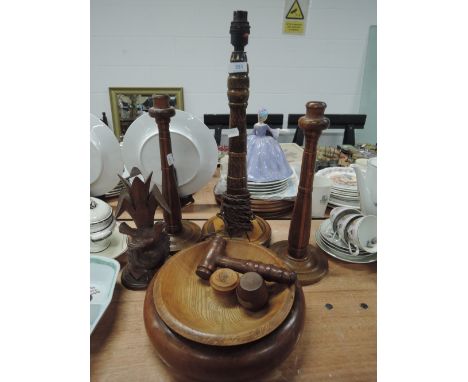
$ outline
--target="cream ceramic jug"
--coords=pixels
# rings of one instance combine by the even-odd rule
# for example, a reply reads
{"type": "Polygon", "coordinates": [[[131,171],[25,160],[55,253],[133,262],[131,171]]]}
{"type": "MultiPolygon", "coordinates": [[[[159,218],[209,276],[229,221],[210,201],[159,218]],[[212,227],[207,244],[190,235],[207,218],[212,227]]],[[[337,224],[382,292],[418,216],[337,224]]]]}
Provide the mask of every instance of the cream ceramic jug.
{"type": "Polygon", "coordinates": [[[368,160],[367,165],[367,171],[364,171],[361,166],[352,164],[351,167],[355,170],[358,186],[360,197],[360,201],[361,211],[363,215],[377,215],[377,158],[375,157],[368,160]]]}

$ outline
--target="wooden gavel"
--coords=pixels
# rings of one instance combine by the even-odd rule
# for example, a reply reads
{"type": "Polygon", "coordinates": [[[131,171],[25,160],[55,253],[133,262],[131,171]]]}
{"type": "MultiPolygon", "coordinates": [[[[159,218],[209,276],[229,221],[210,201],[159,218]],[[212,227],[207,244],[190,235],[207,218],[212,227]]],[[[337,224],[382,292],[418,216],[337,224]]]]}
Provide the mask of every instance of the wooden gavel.
{"type": "Polygon", "coordinates": [[[286,284],[291,284],[295,282],[297,278],[297,276],[295,272],[269,264],[254,261],[238,259],[225,256],[226,240],[219,236],[218,236],[213,239],[206,256],[200,263],[197,268],[196,273],[199,277],[205,280],[208,280],[217,267],[228,268],[241,273],[252,272],[256,272],[262,276],[265,280],[286,284]]]}

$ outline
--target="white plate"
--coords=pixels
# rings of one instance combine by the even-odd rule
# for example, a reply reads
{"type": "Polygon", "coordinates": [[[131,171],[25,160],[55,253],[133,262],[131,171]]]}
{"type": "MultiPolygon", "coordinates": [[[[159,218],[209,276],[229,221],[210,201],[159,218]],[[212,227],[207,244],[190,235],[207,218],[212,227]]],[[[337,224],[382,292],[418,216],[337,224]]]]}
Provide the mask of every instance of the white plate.
{"type": "Polygon", "coordinates": [[[288,187],[288,182],[285,182],[287,183],[276,185],[278,186],[272,186],[256,187],[252,186],[249,184],[247,184],[247,188],[250,190],[256,190],[260,191],[265,190],[278,190],[285,187],[288,187]]]}
{"type": "Polygon", "coordinates": [[[318,171],[316,174],[319,175],[325,176],[332,180],[333,184],[333,188],[335,188],[338,190],[343,190],[347,191],[351,190],[356,191],[357,189],[357,184],[356,175],[354,169],[349,167],[330,167],[318,171]]]}
{"type": "Polygon", "coordinates": [[[340,194],[342,195],[355,196],[359,196],[359,191],[355,190],[346,190],[338,189],[334,187],[332,187],[331,190],[332,193],[340,194]]]}
{"type": "Polygon", "coordinates": [[[117,223],[114,228],[111,237],[110,245],[104,250],[100,252],[96,253],[89,253],[92,255],[97,255],[105,257],[114,259],[118,257],[124,253],[127,249],[127,236],[119,232],[119,227],[120,223],[117,223]]]}
{"type": "Polygon", "coordinates": [[[331,197],[339,201],[344,201],[344,202],[348,201],[355,202],[359,202],[359,197],[351,197],[343,196],[332,193],[331,192],[331,197]]]}
{"type": "Polygon", "coordinates": [[[108,126],[107,126],[95,116],[91,114],[90,117],[90,192],[91,196],[100,196],[114,189],[119,181],[118,174],[122,174],[124,167],[121,155],[120,146],[118,140],[108,126]]]}
{"type": "Polygon", "coordinates": [[[90,258],[90,320],[90,335],[92,333],[108,306],[112,299],[113,294],[118,274],[120,269],[120,265],[116,260],[110,259],[100,256],[92,255],[90,258]]]}
{"type": "Polygon", "coordinates": [[[285,184],[274,186],[255,187],[249,185],[246,187],[251,190],[256,190],[260,191],[265,190],[274,190],[283,189],[287,187],[288,185],[287,181],[285,184]]]}
{"type": "MultiPolygon", "coordinates": [[[[175,116],[171,118],[170,127],[172,150],[174,165],[176,169],[180,196],[189,195],[195,193],[208,183],[215,171],[218,159],[218,151],[216,142],[212,133],[204,123],[192,115],[184,111],[176,110],[175,116]]],[[[123,139],[122,148],[122,155],[126,167],[130,172],[133,167],[138,167],[145,178],[153,171],[152,183],[162,187],[162,179],[159,144],[159,134],[155,119],[151,118],[146,111],[130,125],[123,139]]]]}
{"type": "Polygon", "coordinates": [[[276,184],[267,184],[251,183],[249,182],[247,183],[248,187],[255,188],[270,188],[279,187],[284,185],[287,184],[289,179],[286,179],[276,184]]]}
{"type": "Polygon", "coordinates": [[[342,201],[334,198],[330,196],[328,203],[329,204],[333,206],[346,207],[356,208],[359,209],[360,207],[360,202],[358,201],[354,202],[350,201],[342,201]]]}
{"type": "Polygon", "coordinates": [[[259,187],[277,185],[287,183],[288,181],[294,174],[289,177],[284,179],[267,182],[255,182],[247,181],[248,185],[253,186],[257,186],[259,187]]]}

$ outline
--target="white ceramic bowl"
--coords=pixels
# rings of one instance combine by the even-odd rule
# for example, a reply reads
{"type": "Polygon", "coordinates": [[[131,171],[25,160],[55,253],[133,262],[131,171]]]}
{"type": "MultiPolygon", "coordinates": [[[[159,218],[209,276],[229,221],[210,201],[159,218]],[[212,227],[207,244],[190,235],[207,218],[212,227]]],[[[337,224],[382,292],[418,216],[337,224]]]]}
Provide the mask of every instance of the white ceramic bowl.
{"type": "Polygon", "coordinates": [[[105,250],[110,244],[111,237],[115,224],[115,220],[112,213],[112,208],[105,202],[96,198],[91,198],[90,203],[90,253],[97,253],[105,250]]]}
{"type": "Polygon", "coordinates": [[[98,253],[106,250],[109,246],[111,242],[111,236],[116,223],[116,221],[112,220],[111,224],[103,230],[95,233],[90,233],[90,253],[98,253]]]}

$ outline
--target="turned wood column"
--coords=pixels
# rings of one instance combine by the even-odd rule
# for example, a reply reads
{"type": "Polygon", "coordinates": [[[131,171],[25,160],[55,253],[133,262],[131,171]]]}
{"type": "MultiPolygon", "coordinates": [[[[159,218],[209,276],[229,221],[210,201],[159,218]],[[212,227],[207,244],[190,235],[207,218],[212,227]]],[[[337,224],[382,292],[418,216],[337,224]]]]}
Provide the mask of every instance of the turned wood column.
{"type": "Polygon", "coordinates": [[[244,48],[248,43],[248,38],[250,31],[250,26],[247,20],[247,11],[235,11],[232,23],[230,29],[231,39],[231,43],[234,47],[230,60],[230,69],[227,83],[228,87],[227,95],[229,103],[230,111],[229,127],[238,129],[240,135],[229,139],[229,158],[227,180],[227,194],[236,195],[248,195],[247,184],[246,155],[246,138],[247,134],[246,129],[246,109],[248,104],[249,92],[249,82],[247,56],[244,48]]]}
{"type": "Polygon", "coordinates": [[[247,187],[247,168],[246,164],[247,148],[246,112],[249,95],[249,82],[247,56],[243,48],[248,44],[250,26],[247,20],[247,11],[234,11],[233,20],[230,27],[231,43],[234,48],[230,58],[229,74],[227,82],[228,89],[227,94],[230,111],[229,127],[231,132],[235,132],[229,140],[227,183],[226,191],[222,196],[221,213],[210,219],[204,224],[202,231],[203,236],[207,237],[218,234],[234,238],[239,238],[268,246],[271,238],[271,229],[266,221],[252,213],[250,201],[250,194],[247,187]]]}
{"type": "Polygon", "coordinates": [[[170,208],[171,214],[163,210],[164,220],[166,223],[166,231],[170,234],[174,234],[179,233],[182,229],[182,219],[180,202],[173,159],[169,126],[170,120],[175,114],[175,109],[169,106],[169,95],[153,95],[153,106],[149,111],[150,116],[156,119],[157,126],[159,131],[160,158],[162,175],[162,194],[170,208]]]}
{"type": "Polygon", "coordinates": [[[318,141],[323,130],[328,128],[330,123],[329,119],[323,116],[327,104],[320,102],[313,101],[306,104],[306,115],[299,118],[299,127],[304,130],[305,141],[302,162],[299,186],[290,226],[288,241],[289,243],[288,252],[291,257],[301,259],[306,256],[310,237],[311,217],[312,192],[318,141]]]}
{"type": "Polygon", "coordinates": [[[289,267],[297,273],[298,279],[302,285],[306,285],[315,283],[322,279],[328,272],[328,259],[324,252],[309,244],[311,224],[311,212],[312,192],[318,141],[323,130],[329,127],[330,121],[323,115],[327,104],[323,102],[311,101],[306,104],[306,115],[299,119],[299,127],[304,131],[305,143],[298,191],[290,224],[288,240],[279,241],[274,243],[271,248],[289,267]]]}

